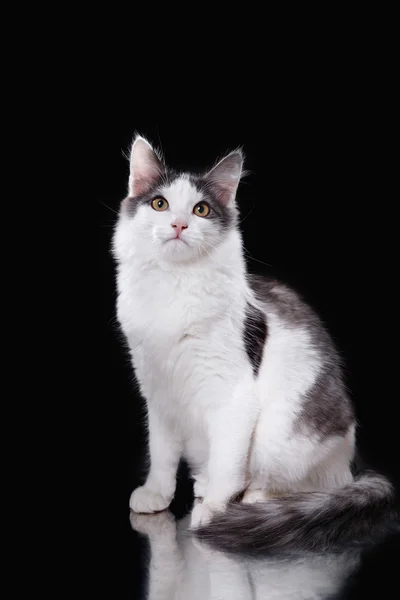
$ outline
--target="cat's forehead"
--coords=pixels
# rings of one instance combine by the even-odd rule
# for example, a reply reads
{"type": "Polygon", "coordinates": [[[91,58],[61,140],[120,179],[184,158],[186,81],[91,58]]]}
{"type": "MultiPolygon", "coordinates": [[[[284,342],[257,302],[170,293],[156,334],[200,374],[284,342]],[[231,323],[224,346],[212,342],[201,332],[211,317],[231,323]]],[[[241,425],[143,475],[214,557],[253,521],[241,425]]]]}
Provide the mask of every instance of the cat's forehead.
{"type": "Polygon", "coordinates": [[[162,186],[160,190],[162,194],[168,201],[172,208],[178,209],[187,207],[188,205],[192,206],[203,199],[203,195],[201,191],[198,190],[194,182],[186,175],[181,175],[172,182],[162,186]]]}

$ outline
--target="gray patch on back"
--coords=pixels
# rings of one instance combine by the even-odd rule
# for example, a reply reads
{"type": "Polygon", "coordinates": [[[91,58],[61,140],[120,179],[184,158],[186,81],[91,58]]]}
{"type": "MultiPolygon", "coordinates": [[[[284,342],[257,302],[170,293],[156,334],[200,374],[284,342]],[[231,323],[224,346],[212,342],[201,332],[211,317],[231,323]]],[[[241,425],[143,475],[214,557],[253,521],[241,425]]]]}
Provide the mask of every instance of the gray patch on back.
{"type": "Polygon", "coordinates": [[[257,276],[249,276],[250,283],[258,299],[266,306],[267,312],[274,312],[289,327],[295,328],[300,327],[305,328],[309,331],[314,347],[319,351],[323,365],[322,369],[313,386],[304,397],[303,406],[294,425],[294,430],[313,430],[323,437],[335,435],[344,435],[355,420],[353,407],[346,391],[338,353],[331,337],[320,319],[311,307],[307,305],[295,291],[275,280],[257,276]]]}
{"type": "Polygon", "coordinates": [[[257,308],[247,303],[243,334],[244,342],[247,355],[252,365],[254,377],[257,377],[261,363],[267,335],[267,323],[265,314],[257,308]]]}
{"type": "Polygon", "coordinates": [[[336,435],[345,435],[354,421],[354,412],[350,401],[344,389],[344,385],[338,367],[332,366],[321,373],[312,387],[305,396],[305,401],[302,408],[295,425],[296,429],[307,428],[311,425],[317,431],[320,436],[325,437],[336,435]]]}

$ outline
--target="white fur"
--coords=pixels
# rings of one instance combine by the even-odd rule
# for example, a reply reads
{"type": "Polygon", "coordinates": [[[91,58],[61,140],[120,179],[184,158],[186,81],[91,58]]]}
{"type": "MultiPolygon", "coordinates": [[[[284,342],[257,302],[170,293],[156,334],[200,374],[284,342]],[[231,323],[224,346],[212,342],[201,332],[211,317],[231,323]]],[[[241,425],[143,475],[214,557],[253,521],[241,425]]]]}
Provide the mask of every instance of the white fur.
{"type": "Polygon", "coordinates": [[[137,377],[148,406],[151,470],[145,486],[134,491],[129,504],[135,512],[151,512],[167,507],[174,496],[176,470],[180,456],[185,456],[191,466],[197,496],[204,497],[193,513],[193,525],[207,521],[215,508],[223,508],[232,495],[244,489],[274,492],[332,489],[351,480],[349,465],[354,449],[354,428],[344,437],[321,438],[298,430],[293,426],[302,406],[302,397],[313,384],[321,367],[319,355],[312,345],[306,329],[289,327],[265,306],[259,306],[267,315],[269,331],[259,375],[255,378],[243,344],[242,333],[246,302],[257,303],[247,282],[240,233],[234,229],[222,235],[211,221],[193,214],[193,207],[202,197],[185,175],[161,191],[169,203],[169,209],[159,213],[148,206],[141,205],[133,219],[122,211],[114,239],[114,251],[118,264],[118,319],[128,340],[137,377]],[[189,227],[182,232],[183,241],[173,240],[172,219],[185,219],[189,227]]]}

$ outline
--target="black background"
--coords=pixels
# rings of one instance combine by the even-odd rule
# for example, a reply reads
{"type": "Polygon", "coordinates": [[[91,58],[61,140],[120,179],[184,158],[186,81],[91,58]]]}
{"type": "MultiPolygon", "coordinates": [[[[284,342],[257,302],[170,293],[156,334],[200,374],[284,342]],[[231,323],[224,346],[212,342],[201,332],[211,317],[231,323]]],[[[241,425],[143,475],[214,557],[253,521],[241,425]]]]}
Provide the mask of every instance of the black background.
{"type": "MultiPolygon", "coordinates": [[[[126,192],[128,164],[122,153],[128,153],[134,131],[138,131],[163,150],[168,163],[175,168],[207,168],[227,151],[241,145],[244,150],[249,174],[240,186],[238,195],[248,267],[255,272],[275,275],[292,285],[314,306],[329,328],[343,356],[347,383],[356,407],[359,446],[368,465],[386,473],[399,486],[397,314],[396,197],[393,190],[395,163],[392,147],[392,113],[388,108],[390,97],[368,93],[373,87],[367,78],[362,86],[351,86],[348,78],[338,90],[326,81],[311,88],[297,82],[265,99],[265,106],[244,106],[234,98],[220,98],[220,107],[206,119],[201,100],[186,114],[175,111],[159,122],[155,111],[147,121],[132,95],[124,95],[110,106],[104,105],[101,133],[95,139],[97,185],[95,196],[99,242],[98,260],[101,279],[101,365],[98,370],[102,399],[96,407],[96,425],[99,438],[96,449],[103,489],[103,541],[109,572],[115,572],[120,590],[114,597],[135,597],[134,590],[143,577],[140,567],[140,544],[128,524],[128,497],[142,476],[141,463],[145,450],[143,403],[135,390],[129,358],[115,320],[115,272],[110,250],[110,240],[119,204],[126,192]]],[[[357,589],[382,592],[395,582],[395,554],[400,549],[397,541],[391,541],[364,562],[357,589]]],[[[188,489],[184,476],[179,487],[180,509],[185,505],[188,489]]],[[[184,107],[185,97],[178,101],[184,107]]]]}

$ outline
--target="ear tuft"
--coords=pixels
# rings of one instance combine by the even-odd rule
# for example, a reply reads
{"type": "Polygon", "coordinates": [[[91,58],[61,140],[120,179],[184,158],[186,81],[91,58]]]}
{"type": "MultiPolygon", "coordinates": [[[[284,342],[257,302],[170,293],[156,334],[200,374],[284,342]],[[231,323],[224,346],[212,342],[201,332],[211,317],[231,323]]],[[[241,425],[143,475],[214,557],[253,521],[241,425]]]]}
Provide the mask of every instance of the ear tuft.
{"type": "Polygon", "coordinates": [[[238,186],[243,173],[243,168],[244,156],[241,148],[233,151],[216,164],[214,168],[209,171],[205,177],[206,182],[213,190],[221,204],[225,206],[231,205],[234,203],[238,186]]]}
{"type": "Polygon", "coordinates": [[[165,171],[165,166],[162,159],[145,138],[139,135],[136,135],[132,145],[130,156],[129,196],[140,196],[147,192],[162,175],[165,171]]]}

